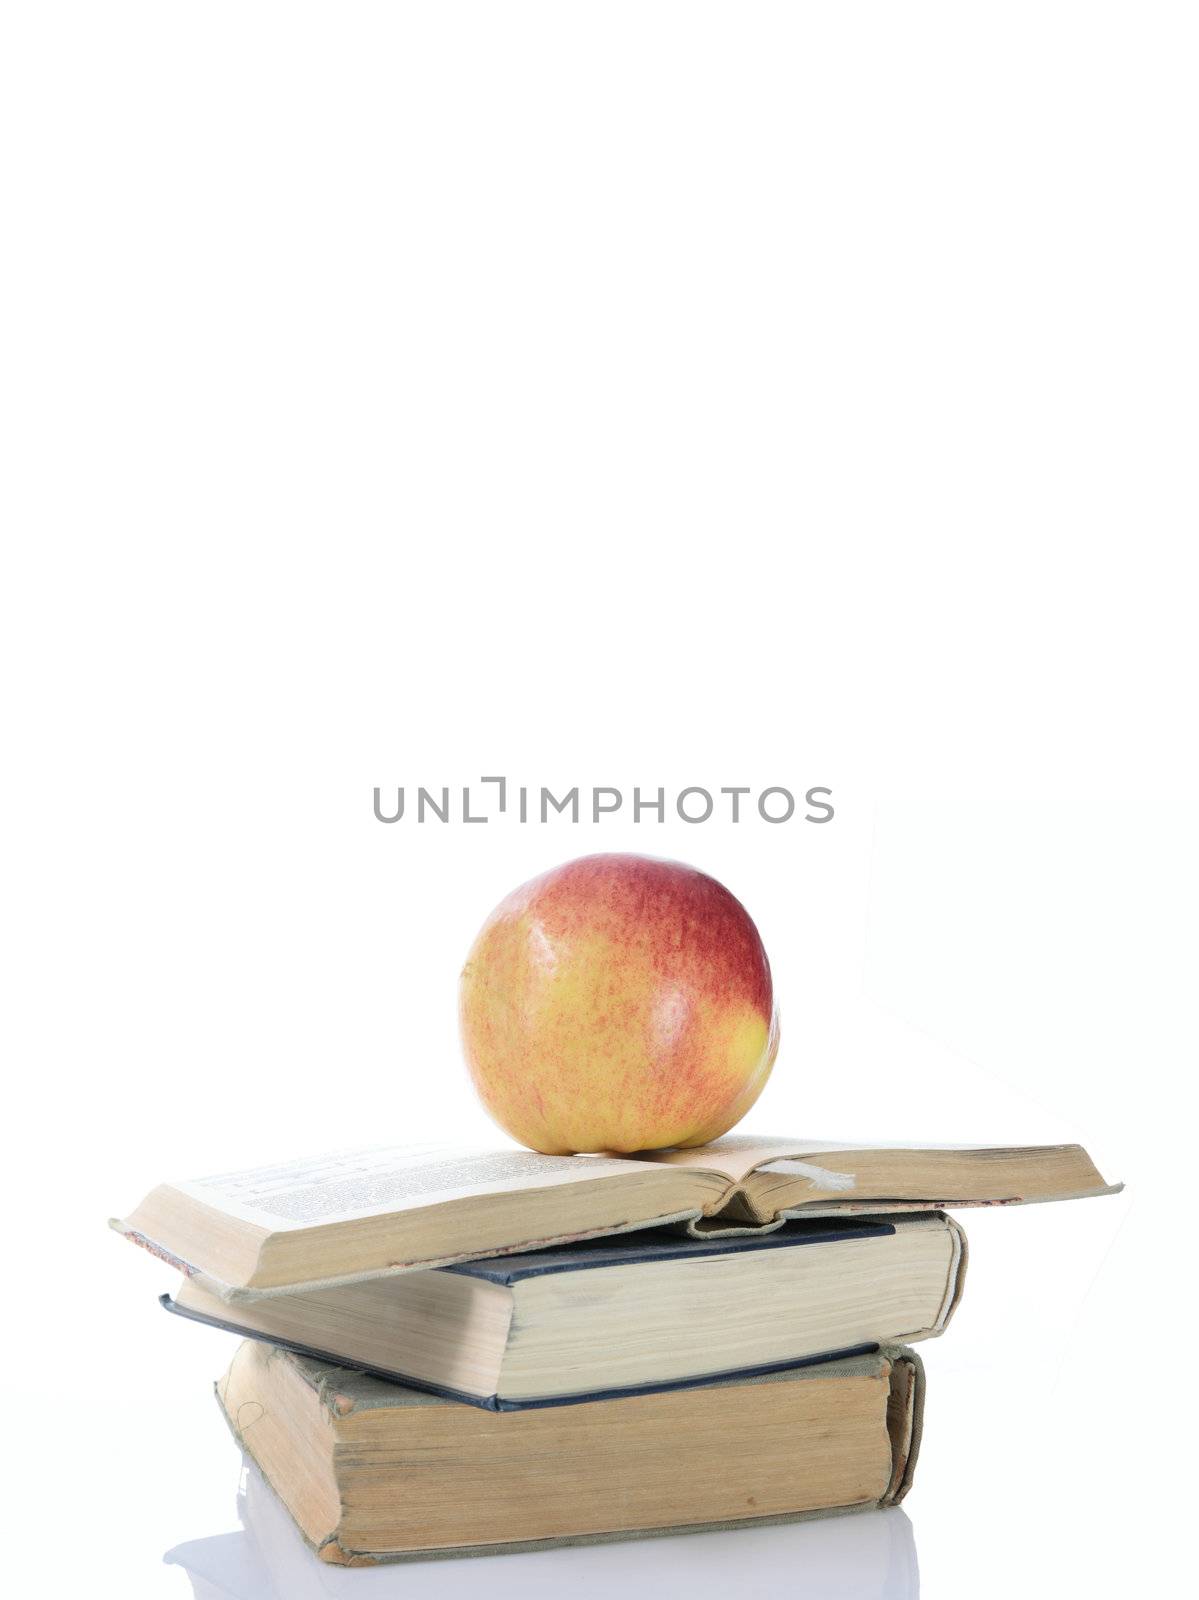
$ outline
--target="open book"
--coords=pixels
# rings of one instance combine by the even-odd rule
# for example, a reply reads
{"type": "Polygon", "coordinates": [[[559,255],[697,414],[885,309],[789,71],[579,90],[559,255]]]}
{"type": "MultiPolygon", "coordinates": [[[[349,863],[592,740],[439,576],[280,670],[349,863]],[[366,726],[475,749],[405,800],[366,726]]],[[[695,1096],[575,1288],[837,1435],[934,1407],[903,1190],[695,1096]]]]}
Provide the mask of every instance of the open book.
{"type": "Polygon", "coordinates": [[[651,1227],[680,1222],[696,1235],[776,1228],[788,1219],[1056,1200],[1113,1192],[1080,1146],[919,1148],[732,1136],[700,1149],[654,1152],[635,1157],[549,1156],[526,1151],[478,1152],[440,1146],[376,1148],[159,1186],[116,1228],[228,1303],[256,1299],[651,1227]]]}

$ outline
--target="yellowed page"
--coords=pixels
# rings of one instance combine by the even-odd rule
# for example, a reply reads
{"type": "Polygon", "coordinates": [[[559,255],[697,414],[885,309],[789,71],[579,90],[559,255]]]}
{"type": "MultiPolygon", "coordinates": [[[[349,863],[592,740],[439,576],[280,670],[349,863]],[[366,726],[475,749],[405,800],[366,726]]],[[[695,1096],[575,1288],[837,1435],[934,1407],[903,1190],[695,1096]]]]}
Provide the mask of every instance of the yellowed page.
{"type": "Polygon", "coordinates": [[[814,1169],[818,1169],[821,1177],[827,1176],[830,1169],[821,1164],[822,1153],[876,1148],[869,1145],[794,1138],[767,1138],[751,1135],[729,1135],[706,1146],[690,1149],[646,1152],[633,1158],[717,1173],[736,1185],[762,1164],[782,1159],[805,1161],[809,1158],[814,1169]]]}
{"type": "Polygon", "coordinates": [[[171,1184],[179,1192],[227,1214],[278,1231],[340,1223],[428,1207],[468,1197],[543,1188],[640,1170],[627,1159],[590,1156],[548,1156],[521,1149],[498,1151],[451,1145],[406,1145],[356,1149],[171,1184]]]}
{"type": "Polygon", "coordinates": [[[1009,1203],[1082,1197],[1114,1192],[1121,1186],[1107,1184],[1081,1145],[997,1146],[768,1139],[739,1134],[699,1149],[649,1153],[643,1160],[720,1173],[731,1181],[719,1210],[742,1190],[753,1210],[764,1220],[793,1205],[821,1200],[849,1206],[896,1200],[936,1205],[1009,1203]]]}

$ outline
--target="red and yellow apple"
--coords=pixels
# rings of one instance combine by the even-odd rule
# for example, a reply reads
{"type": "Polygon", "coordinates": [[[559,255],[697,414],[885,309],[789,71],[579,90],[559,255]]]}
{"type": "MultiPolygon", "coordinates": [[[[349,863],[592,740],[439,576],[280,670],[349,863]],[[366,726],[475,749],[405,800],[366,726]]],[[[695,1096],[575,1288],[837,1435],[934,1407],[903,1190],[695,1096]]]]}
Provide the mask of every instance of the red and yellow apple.
{"type": "Polygon", "coordinates": [[[714,878],[681,863],[626,854],[599,854],[569,862],[516,889],[493,911],[475,940],[461,977],[460,1014],[465,1053],[476,1088],[492,1117],[521,1143],[541,1152],[633,1151],[704,1144],[733,1127],[756,1100],[770,1074],[779,1044],[769,963],[757,929],[741,903],[714,878]]]}

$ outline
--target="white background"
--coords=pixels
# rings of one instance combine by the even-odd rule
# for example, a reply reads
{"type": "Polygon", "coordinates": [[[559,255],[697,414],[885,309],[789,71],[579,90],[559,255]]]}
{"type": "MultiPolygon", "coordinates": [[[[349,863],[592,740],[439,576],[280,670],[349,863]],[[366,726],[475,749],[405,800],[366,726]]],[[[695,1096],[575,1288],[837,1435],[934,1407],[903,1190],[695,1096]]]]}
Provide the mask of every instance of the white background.
{"type": "MultiPolygon", "coordinates": [[[[234,1528],[237,1461],[209,1394],[230,1342],[157,1312],[172,1275],[104,1230],[156,1181],[352,1143],[445,1137],[496,1143],[460,1065],[456,974],[478,923],[507,888],[559,860],[601,847],[680,855],[722,878],[756,916],[775,968],[785,1043],[748,1130],[938,1140],[1081,1139],[1125,1195],[971,1218],[972,1281],[950,1334],[925,1349],[930,1378],[926,1450],[907,1508],[926,1597],[1144,1593],[1181,1562],[1193,1461],[1192,1352],[1173,1280],[1191,1280],[1195,1041],[1194,537],[1196,21],[1188,6],[687,4],[67,5],[10,5],[2,37],[6,516],[2,624],[7,1122],[8,1456],[30,1503],[9,1517],[5,1575],[17,1593],[186,1595],[166,1548],[234,1528]],[[465,784],[488,772],[538,786],[830,785],[834,823],[377,824],[372,786],[465,784]]],[[[676,1541],[565,1557],[564,1587],[699,1593],[715,1572],[755,1593],[880,1594],[855,1520],[773,1545],[676,1541]]],[[[494,1562],[421,1569],[427,1594],[546,1582],[494,1562]]]]}

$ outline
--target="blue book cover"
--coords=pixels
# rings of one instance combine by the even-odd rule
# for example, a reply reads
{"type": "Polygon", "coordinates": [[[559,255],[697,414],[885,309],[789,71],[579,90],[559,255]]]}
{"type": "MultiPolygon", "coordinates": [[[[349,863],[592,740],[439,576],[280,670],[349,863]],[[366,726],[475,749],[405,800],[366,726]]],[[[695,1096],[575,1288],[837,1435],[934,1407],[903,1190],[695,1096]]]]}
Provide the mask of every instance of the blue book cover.
{"type": "Polygon", "coordinates": [[[481,1278],[507,1287],[527,1279],[558,1273],[721,1255],[842,1241],[851,1238],[889,1235],[895,1232],[894,1224],[876,1219],[853,1221],[838,1219],[833,1221],[795,1222],[760,1237],[736,1236],[691,1237],[672,1229],[645,1230],[581,1241],[574,1245],[456,1264],[439,1270],[481,1278]]]}

